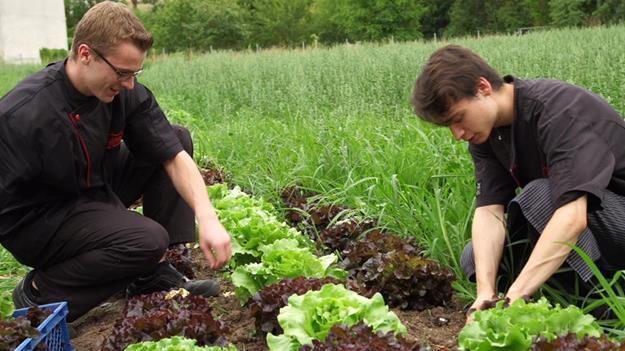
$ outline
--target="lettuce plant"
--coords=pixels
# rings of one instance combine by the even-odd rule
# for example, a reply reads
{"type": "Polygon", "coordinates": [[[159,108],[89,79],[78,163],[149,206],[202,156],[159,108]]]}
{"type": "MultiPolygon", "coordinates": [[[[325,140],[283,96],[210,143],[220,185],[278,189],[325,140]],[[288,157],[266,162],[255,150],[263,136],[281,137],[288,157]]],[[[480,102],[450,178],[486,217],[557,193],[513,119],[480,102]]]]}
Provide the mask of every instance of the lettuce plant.
{"type": "Polygon", "coordinates": [[[237,347],[231,346],[224,347],[218,346],[197,346],[195,340],[176,336],[174,337],[162,339],[158,341],[149,341],[133,344],[128,346],[124,351],[237,351],[237,347]]]}
{"type": "Polygon", "coordinates": [[[0,350],[13,350],[27,338],[35,338],[40,335],[39,331],[34,327],[26,317],[22,316],[12,320],[0,320],[0,350]]]}
{"type": "Polygon", "coordinates": [[[388,333],[392,332],[397,335],[404,335],[408,332],[395,313],[391,312],[380,294],[376,294],[370,299],[357,294],[341,285],[327,284],[317,291],[310,291],[303,295],[292,295],[288,301],[288,305],[281,309],[277,320],[284,331],[282,335],[276,336],[272,334],[267,334],[267,342],[270,350],[289,351],[297,350],[303,345],[311,344],[315,340],[324,340],[334,325],[341,324],[352,326],[362,321],[376,332],[388,333]]]}
{"type": "Polygon", "coordinates": [[[599,337],[587,336],[579,338],[574,332],[558,337],[548,342],[543,336],[534,341],[531,351],[553,351],[557,350],[578,351],[625,351],[625,343],[621,343],[612,341],[605,335],[599,337]]]}
{"type": "Polygon", "coordinates": [[[322,278],[310,278],[298,277],[293,279],[289,278],[283,279],[276,283],[265,287],[251,298],[249,305],[251,313],[255,320],[256,331],[258,335],[264,335],[268,333],[272,333],[279,334],[283,332],[279,325],[277,317],[280,309],[288,304],[288,298],[294,294],[300,295],[310,291],[318,290],[324,285],[329,283],[336,284],[341,284],[339,280],[330,277],[322,278]]]}
{"type": "Polygon", "coordinates": [[[124,308],[123,317],[117,320],[112,333],[104,342],[100,349],[106,351],[114,351],[123,350],[129,345],[145,341],[156,341],[176,336],[192,339],[201,346],[210,345],[226,345],[225,336],[229,331],[223,322],[214,318],[208,299],[201,296],[186,296],[169,292],[156,292],[151,294],[129,298],[124,308]]]}
{"type": "Polygon", "coordinates": [[[592,316],[585,314],[578,308],[574,306],[563,308],[558,305],[552,306],[544,297],[534,303],[529,303],[521,299],[514,302],[508,307],[504,308],[504,300],[499,301],[494,308],[475,312],[473,322],[466,325],[459,334],[459,350],[477,350],[481,351],[494,350],[525,351],[531,349],[533,338],[542,337],[548,340],[552,340],[559,336],[573,333],[578,337],[590,336],[599,337],[603,331],[592,316]]]}
{"type": "Polygon", "coordinates": [[[426,347],[423,347],[417,343],[408,341],[401,337],[397,337],[391,333],[374,333],[371,327],[361,322],[353,326],[349,327],[345,325],[336,325],[332,327],[330,332],[324,341],[317,340],[313,340],[312,345],[304,345],[299,351],[331,351],[354,350],[381,351],[413,351],[430,350],[426,347]]]}
{"type": "Polygon", "coordinates": [[[337,256],[333,254],[320,257],[315,256],[308,248],[301,248],[298,242],[292,239],[282,239],[268,245],[261,245],[259,249],[262,253],[261,262],[237,267],[231,278],[235,287],[235,291],[241,302],[244,303],[257,292],[264,287],[277,282],[285,278],[305,277],[314,278],[332,277],[343,280],[347,276],[346,272],[333,266],[338,260],[337,256]]]}
{"type": "Polygon", "coordinates": [[[450,302],[453,292],[451,283],[455,278],[452,272],[435,261],[422,256],[418,247],[414,246],[413,241],[402,238],[395,235],[374,230],[368,233],[364,239],[349,243],[343,252],[344,258],[340,266],[348,270],[351,278],[355,280],[360,286],[382,294],[390,307],[413,310],[423,310],[429,307],[444,305],[450,302]]]}
{"type": "Polygon", "coordinates": [[[281,239],[291,239],[297,241],[299,247],[314,247],[314,243],[295,229],[290,227],[285,222],[277,220],[275,208],[267,202],[253,197],[243,192],[237,187],[229,190],[226,184],[217,184],[207,188],[209,196],[213,205],[217,211],[220,221],[232,236],[232,257],[229,264],[233,268],[250,263],[260,263],[262,253],[260,247],[274,242],[281,239]]]}

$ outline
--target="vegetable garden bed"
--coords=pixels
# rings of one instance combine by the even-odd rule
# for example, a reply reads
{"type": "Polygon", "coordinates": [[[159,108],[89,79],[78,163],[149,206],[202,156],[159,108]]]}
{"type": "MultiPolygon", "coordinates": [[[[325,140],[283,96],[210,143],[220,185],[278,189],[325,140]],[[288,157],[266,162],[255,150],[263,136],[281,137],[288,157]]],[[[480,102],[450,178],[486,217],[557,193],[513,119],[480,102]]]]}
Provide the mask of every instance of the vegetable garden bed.
{"type": "MultiPolygon", "coordinates": [[[[131,330],[138,325],[160,339],[161,330],[187,328],[183,334],[195,335],[195,331],[189,329],[186,320],[195,318],[201,330],[213,330],[197,341],[203,344],[230,342],[240,350],[268,350],[266,333],[279,334],[283,333],[276,318],[278,310],[285,305],[290,290],[301,294],[306,291],[318,290],[327,282],[339,284],[348,274],[351,278],[348,287],[360,293],[356,294],[340,286],[323,288],[325,296],[352,295],[358,300],[350,300],[357,305],[374,303],[377,316],[381,310],[390,307],[392,312],[382,324],[382,328],[405,328],[407,332],[404,338],[414,351],[427,344],[433,350],[452,350],[456,348],[458,333],[464,324],[464,314],[460,305],[453,300],[450,283],[454,277],[447,269],[420,255],[418,247],[410,241],[372,229],[376,224],[370,221],[359,222],[352,220],[335,223],[331,220],[346,208],[331,206],[317,206],[307,202],[308,195],[296,188],[286,188],[282,195],[287,207],[296,208],[287,215],[289,222],[301,232],[273,220],[260,236],[256,232],[259,223],[271,216],[272,206],[223,187],[210,187],[209,194],[216,198],[229,194],[236,196],[216,203],[216,207],[222,211],[220,217],[233,208],[232,215],[224,224],[230,231],[249,234],[233,234],[233,240],[238,243],[229,267],[235,273],[226,278],[219,272],[211,272],[200,250],[196,248],[190,250],[191,262],[183,262],[176,258],[176,254],[166,256],[170,262],[182,264],[180,268],[186,275],[219,280],[222,288],[221,296],[209,299],[207,308],[204,301],[191,301],[177,297],[180,301],[166,302],[161,295],[146,298],[127,306],[134,317],[124,316],[126,300],[121,294],[110,299],[73,324],[79,336],[71,341],[78,350],[115,350],[125,347],[131,339],[141,338],[142,331],[131,330]],[[160,308],[162,312],[147,311],[139,322],[131,320],[146,306],[150,308],[160,308]],[[185,306],[202,311],[194,317],[184,317],[184,312],[185,306]],[[335,253],[342,253],[343,261],[337,264],[335,253]],[[299,271],[310,278],[282,279],[299,276],[299,271]],[[252,209],[241,212],[241,202],[252,209]],[[390,272],[391,276],[380,274],[381,270],[390,272]],[[398,317],[403,326],[399,326],[394,322],[398,317]],[[255,218],[257,212],[269,211],[255,218]],[[242,228],[237,223],[244,217],[242,228]],[[251,298],[245,306],[240,302],[251,298]],[[309,213],[303,217],[298,213],[309,213]],[[237,196],[244,196],[240,202],[237,196]]],[[[368,326],[360,324],[347,331],[345,327],[332,330],[331,338],[343,338],[355,342],[386,343],[395,338],[391,335],[374,337],[368,326]]],[[[206,184],[222,182],[225,177],[205,172],[206,184]]],[[[290,339],[279,337],[280,343],[290,339]]]]}
{"type": "MultiPolygon", "coordinates": [[[[211,272],[199,248],[180,248],[169,251],[165,258],[189,277],[217,279],[221,284],[222,294],[217,298],[187,297],[184,291],[161,292],[125,300],[120,293],[73,324],[79,336],[72,341],[77,350],[119,351],[134,343],[180,336],[193,340],[164,340],[167,344],[181,342],[225,346],[242,350],[383,350],[456,350],[459,342],[463,349],[542,350],[562,349],[587,350],[624,350],[625,346],[608,340],[592,317],[573,307],[564,309],[550,305],[545,299],[525,306],[525,301],[517,301],[508,308],[501,300],[495,308],[474,314],[476,321],[463,330],[465,316],[461,305],[453,297],[451,282],[455,277],[448,269],[423,255],[421,249],[413,241],[376,228],[375,220],[354,216],[343,218],[341,214],[355,212],[339,205],[322,205],[314,202],[315,196],[296,187],[287,188],[280,194],[286,206],[289,226],[281,219],[272,205],[223,183],[207,188],[222,222],[233,238],[233,256],[224,272],[211,272]],[[545,338],[534,341],[533,334],[559,338],[551,343],[545,338]]],[[[134,345],[132,350],[152,350],[161,346],[134,345]]]]}
{"type": "MultiPolygon", "coordinates": [[[[420,311],[404,311],[397,309],[392,309],[407,328],[410,339],[429,344],[433,350],[456,350],[457,336],[464,325],[464,315],[461,304],[454,303],[448,307],[436,307],[420,311]]],[[[230,331],[226,338],[237,347],[239,351],[254,351],[267,350],[265,338],[255,335],[255,320],[251,317],[249,308],[241,306],[239,301],[234,292],[234,288],[231,282],[217,277],[222,285],[222,296],[210,299],[214,316],[224,322],[230,331]]],[[[121,316],[125,301],[119,294],[92,311],[79,320],[73,323],[79,336],[71,341],[76,350],[101,351],[101,345],[112,332],[115,321],[121,316]]],[[[198,277],[215,277],[210,271],[199,249],[192,250],[193,264],[198,277]]]]}

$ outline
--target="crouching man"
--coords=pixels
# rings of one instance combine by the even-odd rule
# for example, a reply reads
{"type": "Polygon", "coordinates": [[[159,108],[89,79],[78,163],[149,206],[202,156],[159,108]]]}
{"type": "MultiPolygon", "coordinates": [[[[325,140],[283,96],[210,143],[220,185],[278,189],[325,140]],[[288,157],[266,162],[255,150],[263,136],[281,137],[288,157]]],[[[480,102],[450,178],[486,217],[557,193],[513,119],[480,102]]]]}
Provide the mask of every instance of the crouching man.
{"type": "Polygon", "coordinates": [[[219,294],[218,283],[208,280],[190,281],[162,259],[169,245],[195,241],[195,218],[199,226],[199,244],[211,267],[216,269],[226,264],[231,255],[230,237],[219,221],[207,195],[202,178],[192,158],[192,142],[188,130],[170,125],[151,92],[135,79],[142,71],[147,50],[152,46],[152,37],[129,9],[118,3],[103,2],[91,8],[77,25],[70,56],[66,61],[52,64],[22,81],[0,100],[0,243],[22,263],[35,268],[14,288],[13,299],[16,308],[64,300],[69,304],[69,321],[73,321],[115,293],[125,289],[131,295],[182,287],[197,295],[209,296],[219,294]],[[144,217],[126,208],[142,195],[144,200],[144,217]]]}
{"type": "Polygon", "coordinates": [[[580,256],[562,243],[577,244],[592,258],[606,274],[625,267],[625,150],[625,121],[603,98],[582,88],[556,80],[526,80],[511,76],[502,77],[481,58],[466,48],[450,45],[435,51],[424,66],[413,91],[413,104],[417,115],[424,120],[450,129],[455,139],[466,141],[474,163],[477,188],[471,243],[465,248],[461,261],[466,275],[477,283],[477,298],[471,309],[478,309],[498,291],[513,301],[536,292],[548,279],[556,279],[566,287],[574,277],[586,283],[594,276],[580,256]],[[506,274],[510,284],[498,284],[505,281],[506,274]]]}

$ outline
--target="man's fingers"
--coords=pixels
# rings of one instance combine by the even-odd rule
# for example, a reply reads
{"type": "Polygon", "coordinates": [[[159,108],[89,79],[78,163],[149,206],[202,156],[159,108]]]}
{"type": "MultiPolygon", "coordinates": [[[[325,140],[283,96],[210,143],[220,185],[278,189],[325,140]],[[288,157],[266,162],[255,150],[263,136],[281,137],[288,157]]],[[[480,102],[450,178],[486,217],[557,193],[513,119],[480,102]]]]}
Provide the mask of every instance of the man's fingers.
{"type": "Polygon", "coordinates": [[[468,309],[466,313],[466,320],[465,324],[468,324],[474,321],[474,314],[477,310],[476,308],[472,307],[468,309]]]}
{"type": "Polygon", "coordinates": [[[231,256],[231,246],[229,242],[227,242],[220,247],[220,249],[216,251],[217,257],[217,268],[220,268],[224,266],[229,260],[231,256]]]}
{"type": "Polygon", "coordinates": [[[214,256],[209,245],[205,244],[200,244],[200,246],[208,262],[210,267],[214,269],[216,264],[216,261],[214,256]]]}

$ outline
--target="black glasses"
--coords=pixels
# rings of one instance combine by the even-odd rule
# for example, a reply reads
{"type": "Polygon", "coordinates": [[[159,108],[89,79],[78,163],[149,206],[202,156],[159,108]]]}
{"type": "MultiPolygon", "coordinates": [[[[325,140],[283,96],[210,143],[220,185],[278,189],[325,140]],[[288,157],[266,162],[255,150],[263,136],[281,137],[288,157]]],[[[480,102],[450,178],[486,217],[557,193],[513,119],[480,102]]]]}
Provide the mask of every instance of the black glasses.
{"type": "Polygon", "coordinates": [[[117,75],[119,81],[123,81],[137,76],[143,72],[143,68],[140,69],[136,71],[132,71],[122,70],[116,67],[107,60],[101,53],[96,50],[92,48],[90,49],[97,55],[110,67],[112,68],[117,75]]]}

